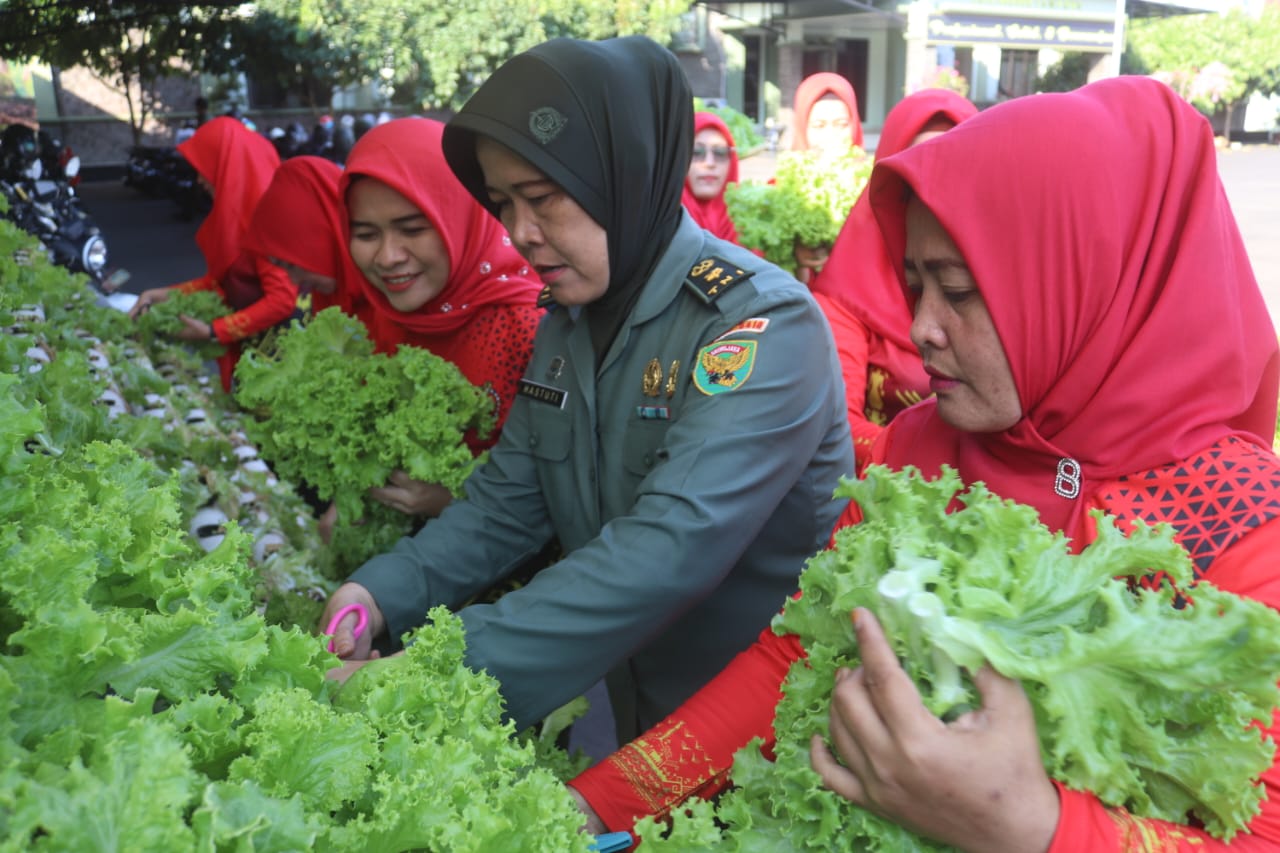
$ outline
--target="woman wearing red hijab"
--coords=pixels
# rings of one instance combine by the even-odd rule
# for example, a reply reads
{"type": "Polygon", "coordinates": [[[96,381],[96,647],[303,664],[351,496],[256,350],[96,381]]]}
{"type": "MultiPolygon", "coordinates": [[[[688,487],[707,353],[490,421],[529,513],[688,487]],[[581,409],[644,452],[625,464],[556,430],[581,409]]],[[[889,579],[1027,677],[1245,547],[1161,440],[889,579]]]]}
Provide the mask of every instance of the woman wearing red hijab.
{"type": "Polygon", "coordinates": [[[243,242],[255,209],[280,163],[273,145],[232,117],[219,117],[204,124],[177,149],[191,164],[213,196],[213,207],[195,235],[206,262],[206,275],[169,287],[153,288],[142,293],[130,314],[135,316],[151,304],[167,299],[171,292],[217,291],[233,312],[210,323],[193,318],[183,318],[185,327],[177,336],[188,341],[213,340],[227,347],[219,362],[223,388],[229,391],[241,342],[288,319],[294,313],[297,291],[287,274],[264,257],[246,249],[243,242]]]}
{"type": "Polygon", "coordinates": [[[731,218],[724,199],[725,187],[738,182],[739,160],[733,137],[726,123],[716,114],[708,112],[696,112],[694,119],[695,134],[692,157],[682,196],[683,206],[698,224],[718,237],[736,243],[738,239],[736,228],[731,218]]]}
{"type": "MultiPolygon", "coordinates": [[[[869,195],[864,192],[852,209],[833,246],[822,274],[810,288],[830,322],[840,356],[859,475],[866,466],[872,443],[894,415],[929,395],[929,381],[918,351],[910,339],[911,313],[903,301],[894,258],[889,254],[873,217],[869,195]]],[[[924,89],[904,98],[888,113],[875,154],[877,162],[902,151],[914,144],[948,129],[977,113],[976,107],[964,97],[944,89],[924,89]]]]}
{"type": "MultiPolygon", "coordinates": [[[[832,160],[847,154],[853,146],[863,146],[863,131],[859,115],[856,94],[850,82],[839,74],[828,72],[819,72],[803,79],[797,88],[793,101],[792,150],[815,152],[821,160],[832,160]]],[[[830,250],[829,245],[804,245],[797,242],[794,251],[797,279],[812,287],[827,264],[830,250]]]]}
{"type": "Polygon", "coordinates": [[[793,131],[792,148],[797,151],[818,150],[828,154],[838,154],[853,146],[863,146],[863,132],[859,114],[856,94],[850,82],[838,74],[830,72],[819,72],[805,78],[797,88],[793,101],[793,131]]]}
{"type": "MultiPolygon", "coordinates": [[[[1094,508],[1127,522],[1168,523],[1192,560],[1198,580],[1278,608],[1280,599],[1280,460],[1271,450],[1280,381],[1280,350],[1216,170],[1216,153],[1210,124],[1166,86],[1141,76],[1099,81],[1074,92],[1015,99],[990,109],[940,137],[878,163],[869,186],[872,207],[914,313],[911,337],[922,352],[936,396],[896,417],[875,445],[876,460],[896,469],[912,464],[931,477],[950,464],[966,483],[984,482],[993,493],[1034,507],[1045,525],[1082,547],[1095,537],[1094,508]]],[[[984,706],[946,725],[931,716],[907,681],[874,616],[860,611],[856,623],[863,668],[836,680],[830,729],[843,765],[818,740],[811,753],[814,768],[834,792],[924,836],[964,849],[1077,851],[1275,849],[1280,840],[1280,765],[1265,771],[1262,810],[1228,846],[1199,828],[1140,818],[1050,780],[1043,767],[1029,702],[1017,683],[985,669],[980,675],[984,706]]],[[[734,750],[758,734],[772,744],[772,710],[789,665],[804,654],[796,638],[765,631],[754,645],[659,727],[573,782],[608,828],[626,828],[638,815],[667,812],[691,791],[706,793],[722,785],[734,750]],[[671,756],[649,768],[625,759],[630,755],[671,756]]],[[[1273,740],[1280,734],[1275,719],[1257,722],[1273,740]]],[[[857,523],[856,507],[841,522],[857,523]]]]}
{"type": "Polygon", "coordinates": [[[246,241],[246,247],[271,261],[285,270],[300,293],[310,293],[312,314],[333,306],[363,322],[376,344],[379,340],[375,328],[373,310],[361,284],[362,274],[351,259],[346,240],[346,212],[338,190],[343,168],[326,158],[306,155],[291,158],[281,164],[257,206],[246,241]]]}
{"type": "MultiPolygon", "coordinates": [[[[495,399],[498,426],[485,442],[471,442],[477,452],[493,444],[515,396],[517,386],[532,351],[533,336],[543,311],[536,304],[540,285],[502,227],[459,182],[445,162],[441,147],[443,124],[426,118],[401,118],[366,132],[351,150],[339,188],[347,212],[346,230],[351,258],[361,273],[360,284],[375,313],[380,340],[392,350],[399,345],[420,346],[455,364],[471,383],[488,389],[495,399]]],[[[398,471],[388,487],[371,492],[379,501],[412,514],[437,514],[447,500],[446,490],[414,482],[398,471]]]]}

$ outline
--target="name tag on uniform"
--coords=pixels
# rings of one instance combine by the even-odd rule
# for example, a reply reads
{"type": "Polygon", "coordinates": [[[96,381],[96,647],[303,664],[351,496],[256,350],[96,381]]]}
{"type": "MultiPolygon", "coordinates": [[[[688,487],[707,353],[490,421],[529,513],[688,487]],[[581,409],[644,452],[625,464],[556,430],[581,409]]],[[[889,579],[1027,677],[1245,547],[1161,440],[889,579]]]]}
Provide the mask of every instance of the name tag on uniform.
{"type": "Polygon", "coordinates": [[[568,394],[566,390],[539,383],[526,379],[521,379],[518,384],[517,394],[539,402],[555,406],[560,409],[564,409],[568,394]]]}

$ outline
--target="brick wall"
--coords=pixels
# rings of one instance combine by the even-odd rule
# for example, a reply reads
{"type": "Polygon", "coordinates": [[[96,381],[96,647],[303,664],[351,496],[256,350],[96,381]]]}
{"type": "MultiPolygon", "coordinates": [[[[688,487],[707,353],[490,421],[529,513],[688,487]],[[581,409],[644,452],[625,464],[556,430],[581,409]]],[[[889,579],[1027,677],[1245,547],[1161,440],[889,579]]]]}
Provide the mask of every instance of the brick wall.
{"type": "MultiPolygon", "coordinates": [[[[134,144],[129,121],[128,103],[119,87],[108,85],[86,68],[74,68],[57,71],[54,82],[60,116],[40,116],[41,125],[70,145],[86,167],[122,164],[128,156],[129,147],[134,144]]],[[[173,76],[158,80],[156,110],[163,118],[152,116],[143,128],[142,144],[157,145],[172,144],[175,131],[194,111],[194,102],[199,93],[198,79],[187,76],[173,76]]]]}

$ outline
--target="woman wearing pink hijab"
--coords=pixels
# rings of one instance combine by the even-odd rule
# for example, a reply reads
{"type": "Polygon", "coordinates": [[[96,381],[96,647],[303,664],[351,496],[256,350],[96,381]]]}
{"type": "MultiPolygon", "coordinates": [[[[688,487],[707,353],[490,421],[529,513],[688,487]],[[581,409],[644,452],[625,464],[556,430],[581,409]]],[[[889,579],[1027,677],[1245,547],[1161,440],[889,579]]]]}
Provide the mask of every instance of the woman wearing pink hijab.
{"type": "MultiPolygon", "coordinates": [[[[1280,460],[1271,449],[1280,385],[1280,348],[1217,172],[1217,155],[1209,122],[1166,86],[1145,76],[1102,80],[1073,92],[1020,98],[995,106],[943,135],[877,163],[867,193],[913,318],[911,338],[922,353],[936,396],[896,417],[875,446],[875,460],[895,470],[913,465],[930,478],[951,465],[966,484],[984,483],[993,494],[1034,507],[1042,523],[1081,549],[1097,535],[1092,510],[1109,511],[1121,525],[1167,523],[1193,563],[1196,581],[1280,608],[1280,460]]],[[[969,851],[1274,851],[1280,843],[1280,765],[1260,775],[1266,794],[1257,813],[1229,845],[1197,825],[1139,817],[1048,777],[1030,703],[1020,684],[984,667],[976,676],[983,705],[945,724],[925,708],[873,615],[860,609],[853,620],[863,666],[836,676],[828,732],[840,761],[817,736],[809,756],[825,787],[924,838],[969,851]]],[[[667,813],[693,792],[706,796],[722,786],[734,751],[758,735],[773,749],[773,711],[784,676],[803,652],[796,637],[765,630],[755,644],[660,725],[571,782],[594,812],[592,828],[626,829],[639,815],[667,813]]],[[[1266,737],[1276,740],[1280,722],[1256,720],[1266,737]]],[[[860,522],[852,503],[840,524],[860,522]]]]}
{"type": "Polygon", "coordinates": [[[737,232],[724,200],[725,187],[738,182],[739,160],[733,137],[727,125],[719,116],[709,112],[696,112],[694,120],[694,138],[693,153],[682,196],[683,205],[697,223],[721,239],[737,242],[737,232]]]}
{"type": "Polygon", "coordinates": [[[817,150],[830,154],[839,154],[850,147],[863,145],[863,131],[859,115],[857,97],[851,83],[839,74],[828,72],[819,72],[805,78],[797,88],[793,102],[793,130],[792,149],[798,151],[817,150]]]}
{"type": "MultiPolygon", "coordinates": [[[[863,146],[863,131],[859,115],[857,97],[851,83],[839,74],[828,72],[819,72],[803,79],[797,89],[793,102],[792,150],[804,152],[813,152],[820,161],[835,161],[848,154],[851,148],[863,146]]],[[[826,245],[805,245],[797,242],[794,252],[796,275],[800,281],[812,287],[823,272],[829,259],[830,247],[826,245]]]]}
{"type": "MultiPolygon", "coordinates": [[[[919,353],[910,340],[911,313],[901,296],[895,264],[874,221],[869,196],[864,192],[852,209],[833,246],[823,272],[810,287],[831,324],[841,361],[858,474],[864,469],[873,441],[896,414],[929,395],[929,383],[919,353]]],[[[944,89],[924,89],[904,98],[887,115],[876,153],[877,162],[948,129],[977,113],[976,106],[960,95],[944,89]]]]}

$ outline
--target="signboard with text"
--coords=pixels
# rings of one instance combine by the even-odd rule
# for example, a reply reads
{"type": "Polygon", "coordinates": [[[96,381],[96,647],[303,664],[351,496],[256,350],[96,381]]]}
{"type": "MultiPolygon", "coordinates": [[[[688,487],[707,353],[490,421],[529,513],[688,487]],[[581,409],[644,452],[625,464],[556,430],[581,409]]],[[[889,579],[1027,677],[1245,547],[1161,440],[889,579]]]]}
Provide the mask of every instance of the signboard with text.
{"type": "Polygon", "coordinates": [[[927,41],[931,44],[993,44],[1008,48],[1032,49],[1053,48],[1058,50],[1104,52],[1111,51],[1115,37],[1114,20],[1059,20],[1039,18],[968,14],[946,12],[929,15],[927,41]]]}

